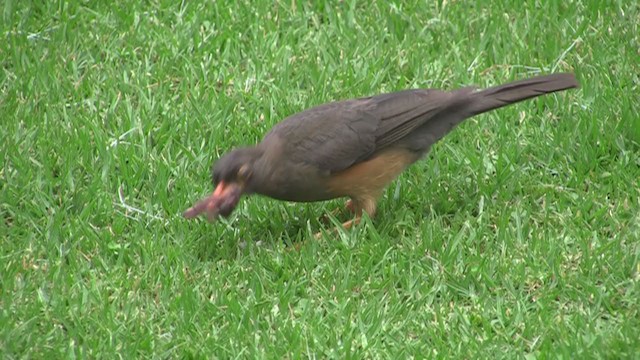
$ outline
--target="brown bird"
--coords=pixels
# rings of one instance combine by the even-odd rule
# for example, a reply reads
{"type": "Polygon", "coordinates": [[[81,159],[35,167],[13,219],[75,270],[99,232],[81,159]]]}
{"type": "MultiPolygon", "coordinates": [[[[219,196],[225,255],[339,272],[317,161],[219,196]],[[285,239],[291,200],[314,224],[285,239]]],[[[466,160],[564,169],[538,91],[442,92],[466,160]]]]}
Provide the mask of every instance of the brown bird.
{"type": "Polygon", "coordinates": [[[243,194],[259,194],[280,200],[299,202],[312,202],[348,197],[347,208],[356,214],[356,218],[342,225],[348,227],[359,220],[363,210],[372,218],[376,211],[376,204],[385,187],[410,165],[428,153],[431,146],[464,120],[475,115],[531,98],[580,86],[573,74],[555,74],[517,81],[483,90],[468,87],[451,91],[428,89],[414,89],[324,104],[293,115],[274,126],[257,146],[234,149],[218,160],[212,171],[214,192],[184,212],[185,218],[193,218],[205,212],[210,221],[219,216],[230,216],[243,194]]]}

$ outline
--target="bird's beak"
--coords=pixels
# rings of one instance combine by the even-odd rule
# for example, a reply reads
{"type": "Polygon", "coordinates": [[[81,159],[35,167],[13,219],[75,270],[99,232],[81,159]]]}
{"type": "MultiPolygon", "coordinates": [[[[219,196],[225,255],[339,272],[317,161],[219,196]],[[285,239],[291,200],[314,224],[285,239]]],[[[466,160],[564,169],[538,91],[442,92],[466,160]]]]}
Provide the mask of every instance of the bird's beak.
{"type": "Polygon", "coordinates": [[[217,186],[212,194],[202,199],[183,213],[183,217],[190,219],[205,213],[209,221],[214,221],[219,215],[226,217],[232,213],[244,191],[244,184],[233,182],[228,183],[221,181],[217,186]]]}

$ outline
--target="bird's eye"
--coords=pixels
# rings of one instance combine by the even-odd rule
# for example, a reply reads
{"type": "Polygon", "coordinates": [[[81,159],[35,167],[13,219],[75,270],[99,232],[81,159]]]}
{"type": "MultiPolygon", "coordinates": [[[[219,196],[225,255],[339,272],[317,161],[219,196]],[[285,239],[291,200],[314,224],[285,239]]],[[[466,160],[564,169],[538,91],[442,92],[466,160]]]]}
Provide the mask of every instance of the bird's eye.
{"type": "Polygon", "coordinates": [[[238,179],[242,181],[246,181],[249,177],[251,173],[251,171],[249,165],[245,164],[238,169],[237,175],[238,179]]]}

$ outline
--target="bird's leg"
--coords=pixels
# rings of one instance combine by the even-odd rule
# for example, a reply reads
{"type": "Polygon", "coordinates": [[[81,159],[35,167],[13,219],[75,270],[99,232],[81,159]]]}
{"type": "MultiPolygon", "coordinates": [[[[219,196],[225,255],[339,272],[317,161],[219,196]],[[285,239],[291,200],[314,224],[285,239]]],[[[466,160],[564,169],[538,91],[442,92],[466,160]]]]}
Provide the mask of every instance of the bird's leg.
{"type": "Polygon", "coordinates": [[[345,207],[350,213],[355,214],[356,212],[356,206],[353,199],[350,199],[345,202],[345,207]]]}
{"type": "MultiPolygon", "coordinates": [[[[355,215],[355,218],[347,221],[342,224],[341,227],[346,230],[351,229],[355,225],[360,223],[363,212],[366,212],[371,219],[375,214],[377,207],[377,198],[372,196],[367,196],[365,197],[352,197],[345,205],[349,211],[355,215]]],[[[317,239],[320,238],[322,235],[321,231],[313,236],[317,239]]]]}
{"type": "MultiPolygon", "coordinates": [[[[329,213],[330,214],[325,214],[321,216],[320,221],[326,224],[329,220],[329,215],[335,217],[339,215],[342,211],[342,209],[340,208],[336,208],[329,213]]],[[[355,209],[354,202],[351,198],[345,202],[344,207],[350,214],[354,214],[356,213],[355,209]]]]}
{"type": "Polygon", "coordinates": [[[349,229],[355,225],[360,223],[363,212],[366,212],[371,219],[375,214],[377,207],[376,197],[364,197],[362,198],[353,198],[348,201],[345,206],[351,213],[355,214],[355,218],[345,222],[341,225],[345,229],[349,229]]]}

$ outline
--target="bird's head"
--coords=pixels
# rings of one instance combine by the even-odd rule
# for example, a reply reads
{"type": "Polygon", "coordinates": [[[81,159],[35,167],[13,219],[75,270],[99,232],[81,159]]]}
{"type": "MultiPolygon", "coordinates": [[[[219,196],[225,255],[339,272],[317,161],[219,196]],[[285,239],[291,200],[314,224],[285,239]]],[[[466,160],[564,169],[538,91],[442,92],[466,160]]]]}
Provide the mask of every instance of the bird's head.
{"type": "Polygon", "coordinates": [[[212,169],[212,181],[214,186],[214,190],[212,194],[202,199],[193,206],[185,211],[183,215],[187,218],[194,218],[204,213],[211,222],[219,216],[228,217],[236,207],[240,199],[243,194],[252,192],[254,181],[254,165],[257,159],[261,157],[262,151],[254,147],[250,148],[242,148],[234,150],[226,154],[217,161],[212,169]]]}

